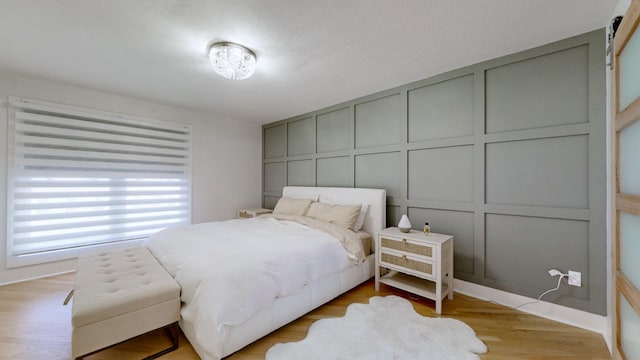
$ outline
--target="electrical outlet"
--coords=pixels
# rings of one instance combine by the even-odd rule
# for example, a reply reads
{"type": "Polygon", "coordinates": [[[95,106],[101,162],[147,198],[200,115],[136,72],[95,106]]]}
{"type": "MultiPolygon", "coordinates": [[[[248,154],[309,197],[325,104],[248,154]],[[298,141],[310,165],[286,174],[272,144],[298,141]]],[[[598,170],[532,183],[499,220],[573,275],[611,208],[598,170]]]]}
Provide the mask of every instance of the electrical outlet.
{"type": "Polygon", "coordinates": [[[581,274],[580,272],[572,271],[568,271],[568,284],[574,286],[581,287],[581,274]]]}

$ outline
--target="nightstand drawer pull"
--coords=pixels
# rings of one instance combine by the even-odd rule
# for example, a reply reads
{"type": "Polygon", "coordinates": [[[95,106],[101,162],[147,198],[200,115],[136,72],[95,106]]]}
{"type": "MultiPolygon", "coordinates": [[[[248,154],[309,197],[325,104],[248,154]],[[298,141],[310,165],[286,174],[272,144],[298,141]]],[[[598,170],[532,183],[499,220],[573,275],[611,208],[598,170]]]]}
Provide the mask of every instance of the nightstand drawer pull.
{"type": "Polygon", "coordinates": [[[245,211],[243,211],[239,213],[239,217],[244,218],[252,218],[253,216],[245,211]]]}
{"type": "Polygon", "coordinates": [[[422,245],[408,242],[407,239],[402,239],[402,241],[381,237],[381,247],[386,248],[392,249],[415,254],[425,256],[430,258],[434,256],[432,247],[428,245],[422,245]]]}
{"type": "Polygon", "coordinates": [[[406,255],[402,255],[402,257],[389,254],[385,253],[381,253],[381,261],[390,264],[421,272],[427,275],[433,275],[433,265],[429,263],[426,263],[410,259],[406,255]]]}

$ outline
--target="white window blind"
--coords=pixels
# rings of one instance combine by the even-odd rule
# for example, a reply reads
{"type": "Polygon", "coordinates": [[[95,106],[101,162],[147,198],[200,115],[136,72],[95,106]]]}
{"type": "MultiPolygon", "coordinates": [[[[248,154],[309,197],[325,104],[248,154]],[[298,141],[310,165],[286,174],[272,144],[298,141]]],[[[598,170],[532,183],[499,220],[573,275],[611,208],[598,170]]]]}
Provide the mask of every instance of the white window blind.
{"type": "Polygon", "coordinates": [[[191,126],[136,118],[67,106],[15,98],[9,98],[9,109],[7,263],[10,267],[74,257],[81,249],[141,240],[167,227],[190,222],[190,172],[191,126]]]}

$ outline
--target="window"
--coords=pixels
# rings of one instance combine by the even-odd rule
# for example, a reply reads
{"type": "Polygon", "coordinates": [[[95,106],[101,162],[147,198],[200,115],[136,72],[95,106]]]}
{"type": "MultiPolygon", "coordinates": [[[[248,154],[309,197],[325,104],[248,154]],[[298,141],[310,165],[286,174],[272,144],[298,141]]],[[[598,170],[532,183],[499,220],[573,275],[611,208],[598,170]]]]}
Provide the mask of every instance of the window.
{"type": "Polygon", "coordinates": [[[12,267],[70,258],[89,248],[111,246],[138,242],[167,227],[190,223],[190,172],[191,126],[150,120],[24,99],[9,98],[7,216],[7,266],[12,267]]]}

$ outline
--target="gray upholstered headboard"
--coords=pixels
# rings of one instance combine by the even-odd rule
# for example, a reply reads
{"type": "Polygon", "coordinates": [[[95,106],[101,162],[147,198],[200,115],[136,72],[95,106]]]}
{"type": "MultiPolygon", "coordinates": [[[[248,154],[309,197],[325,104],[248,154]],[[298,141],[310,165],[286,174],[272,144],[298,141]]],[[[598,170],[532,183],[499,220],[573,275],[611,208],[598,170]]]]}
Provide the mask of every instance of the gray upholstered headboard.
{"type": "MultiPolygon", "coordinates": [[[[339,204],[366,204],[370,205],[364,222],[363,229],[372,235],[373,240],[378,232],[386,227],[386,191],[382,189],[356,188],[320,187],[308,187],[288,186],[283,188],[283,196],[294,198],[311,199],[317,199],[321,202],[339,204]]],[[[372,250],[374,249],[372,243],[372,250]]]]}

